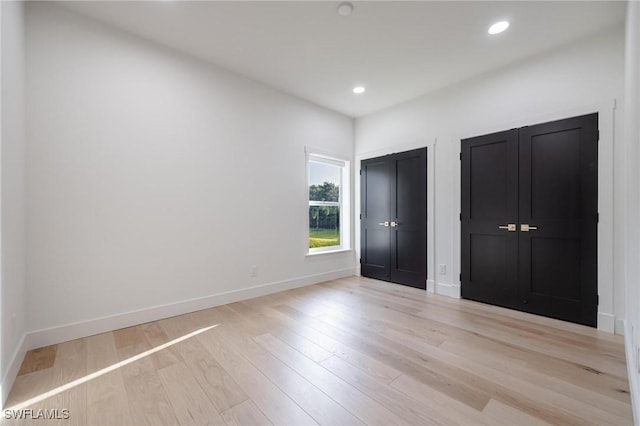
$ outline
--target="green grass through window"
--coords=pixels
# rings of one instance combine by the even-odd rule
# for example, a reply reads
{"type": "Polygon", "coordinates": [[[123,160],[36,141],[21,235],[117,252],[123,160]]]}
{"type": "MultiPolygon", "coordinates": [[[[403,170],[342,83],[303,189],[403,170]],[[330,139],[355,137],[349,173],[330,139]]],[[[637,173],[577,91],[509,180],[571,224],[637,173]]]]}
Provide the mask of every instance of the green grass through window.
{"type": "Polygon", "coordinates": [[[311,228],[309,231],[309,248],[314,248],[334,246],[340,246],[340,237],[338,229],[315,229],[311,228]]]}

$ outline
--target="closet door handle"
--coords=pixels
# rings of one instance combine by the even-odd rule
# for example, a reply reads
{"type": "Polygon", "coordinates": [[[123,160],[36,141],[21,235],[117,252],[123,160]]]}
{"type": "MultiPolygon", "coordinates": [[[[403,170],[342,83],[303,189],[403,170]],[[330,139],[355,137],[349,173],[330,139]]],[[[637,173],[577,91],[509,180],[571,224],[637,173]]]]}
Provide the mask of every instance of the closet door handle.
{"type": "Polygon", "coordinates": [[[521,224],[520,227],[520,231],[523,232],[528,232],[532,230],[536,230],[539,228],[536,226],[532,226],[528,224],[521,224]]]}
{"type": "Polygon", "coordinates": [[[389,227],[389,222],[387,221],[380,223],[377,224],[379,225],[387,227],[389,227]]]}
{"type": "Polygon", "coordinates": [[[391,227],[395,227],[399,226],[399,223],[398,223],[394,221],[393,220],[390,224],[391,227]]]}
{"type": "Polygon", "coordinates": [[[515,232],[516,230],[516,225],[514,222],[513,224],[501,225],[497,227],[500,229],[508,230],[510,232],[515,232]]]}

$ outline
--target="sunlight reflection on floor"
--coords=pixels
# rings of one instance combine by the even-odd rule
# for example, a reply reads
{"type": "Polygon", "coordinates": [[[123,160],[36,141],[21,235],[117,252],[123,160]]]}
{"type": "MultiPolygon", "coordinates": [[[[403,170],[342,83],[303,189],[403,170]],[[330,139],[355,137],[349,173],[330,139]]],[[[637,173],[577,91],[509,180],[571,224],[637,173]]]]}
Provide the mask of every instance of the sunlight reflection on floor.
{"type": "Polygon", "coordinates": [[[12,410],[20,410],[42,401],[53,396],[61,393],[94,379],[104,375],[124,366],[129,364],[181,342],[210,330],[220,325],[216,324],[192,332],[146,351],[92,373],[34,397],[8,408],[12,410]]]}

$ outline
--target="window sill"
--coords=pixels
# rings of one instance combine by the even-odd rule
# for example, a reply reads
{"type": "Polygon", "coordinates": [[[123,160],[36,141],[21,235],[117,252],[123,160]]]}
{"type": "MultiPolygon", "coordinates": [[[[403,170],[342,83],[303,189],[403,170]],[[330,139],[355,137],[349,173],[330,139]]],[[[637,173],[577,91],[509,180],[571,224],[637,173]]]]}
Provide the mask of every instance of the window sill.
{"type": "Polygon", "coordinates": [[[333,250],[321,251],[309,253],[306,254],[305,257],[312,257],[321,255],[332,254],[343,253],[352,251],[352,249],[348,248],[344,248],[346,249],[339,249],[333,250]]]}

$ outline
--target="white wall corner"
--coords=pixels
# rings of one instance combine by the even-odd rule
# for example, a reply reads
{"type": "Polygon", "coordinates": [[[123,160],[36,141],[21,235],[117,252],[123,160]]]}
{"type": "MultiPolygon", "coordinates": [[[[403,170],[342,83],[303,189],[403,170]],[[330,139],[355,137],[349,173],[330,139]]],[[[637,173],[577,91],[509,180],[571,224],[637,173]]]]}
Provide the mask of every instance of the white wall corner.
{"type": "Polygon", "coordinates": [[[616,320],[614,315],[607,313],[602,312],[598,312],[597,319],[597,326],[598,330],[605,331],[610,333],[614,333],[616,320]]]}
{"type": "Polygon", "coordinates": [[[0,384],[0,408],[4,409],[6,400],[18,374],[18,373],[27,351],[27,336],[25,333],[22,337],[17,347],[8,364],[8,368],[6,374],[2,377],[2,381],[0,384]]]}
{"type": "Polygon", "coordinates": [[[629,321],[624,321],[624,331],[625,353],[627,361],[627,368],[630,391],[634,422],[636,426],[640,425],[640,384],[639,382],[640,374],[635,370],[634,366],[638,361],[634,362],[632,335],[629,321]]]}
{"type": "Polygon", "coordinates": [[[618,318],[615,319],[614,332],[615,334],[623,336],[625,334],[624,331],[624,319],[618,318]]]}
{"type": "Polygon", "coordinates": [[[355,275],[355,268],[347,268],[319,274],[259,285],[253,287],[216,294],[148,308],[70,324],[33,331],[27,334],[26,349],[29,350],[119,329],[201,310],[293,289],[351,276],[355,275]]]}
{"type": "Polygon", "coordinates": [[[427,280],[427,286],[426,291],[430,293],[435,293],[435,281],[433,280],[427,280]]]}

